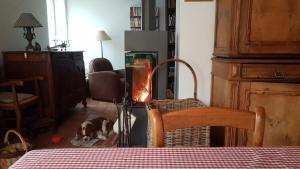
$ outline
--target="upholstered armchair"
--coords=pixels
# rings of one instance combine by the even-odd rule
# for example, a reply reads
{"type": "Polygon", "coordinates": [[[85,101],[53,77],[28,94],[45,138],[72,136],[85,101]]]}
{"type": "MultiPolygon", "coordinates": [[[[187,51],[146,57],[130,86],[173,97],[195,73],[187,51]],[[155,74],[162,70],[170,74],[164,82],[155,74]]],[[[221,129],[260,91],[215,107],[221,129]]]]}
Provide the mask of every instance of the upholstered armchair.
{"type": "Polygon", "coordinates": [[[4,110],[11,111],[16,113],[16,129],[20,131],[21,130],[22,122],[22,110],[23,110],[33,105],[37,105],[37,110],[41,115],[42,107],[39,92],[38,81],[44,79],[41,77],[31,77],[29,78],[12,80],[8,80],[1,82],[0,83],[1,92],[0,93],[0,110],[4,110]],[[23,92],[18,91],[18,86],[23,86],[25,83],[30,84],[34,83],[33,84],[33,91],[31,92],[21,93],[23,92]]]}
{"type": "Polygon", "coordinates": [[[121,101],[123,96],[124,96],[125,84],[125,71],[124,69],[118,70],[113,70],[112,63],[111,65],[110,61],[104,58],[96,58],[91,61],[89,65],[89,69],[88,80],[90,95],[92,99],[106,101],[112,102],[114,101],[119,102],[121,101]]]}

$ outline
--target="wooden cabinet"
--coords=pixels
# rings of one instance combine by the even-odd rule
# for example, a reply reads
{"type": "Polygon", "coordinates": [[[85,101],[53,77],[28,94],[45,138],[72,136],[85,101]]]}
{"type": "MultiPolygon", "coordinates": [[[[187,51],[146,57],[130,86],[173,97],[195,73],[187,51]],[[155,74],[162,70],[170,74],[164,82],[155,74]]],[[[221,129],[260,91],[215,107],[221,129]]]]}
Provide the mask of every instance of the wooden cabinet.
{"type": "Polygon", "coordinates": [[[56,119],[61,117],[72,108],[79,102],[82,101],[86,106],[86,89],[85,72],[84,65],[83,56],[82,52],[3,52],[4,65],[5,73],[6,78],[21,78],[31,76],[43,76],[44,80],[40,84],[41,95],[43,103],[45,114],[56,119]]]}
{"type": "MultiPolygon", "coordinates": [[[[245,110],[249,110],[253,111],[256,106],[263,106],[266,110],[266,118],[264,140],[263,146],[300,146],[300,72],[300,60],[285,60],[281,59],[271,60],[245,59],[229,59],[213,58],[212,77],[212,97],[211,104],[214,106],[226,107],[245,110]]],[[[226,145],[243,145],[248,144],[248,140],[252,140],[242,131],[227,130],[225,142],[226,145]]]]}
{"type": "Polygon", "coordinates": [[[299,57],[300,49],[300,24],[299,20],[300,16],[300,0],[217,0],[216,17],[215,46],[214,55],[219,56],[237,58],[247,58],[251,57],[262,58],[268,58],[281,57],[290,58],[299,57]]]}
{"type": "MultiPolygon", "coordinates": [[[[300,145],[300,83],[300,24],[299,20],[300,16],[300,0],[217,0],[216,13],[215,42],[214,55],[212,69],[212,82],[211,105],[216,106],[247,110],[254,110],[254,106],[263,106],[266,110],[266,120],[264,146],[277,146],[300,145]]],[[[231,129],[215,129],[212,134],[214,145],[244,145],[248,144],[249,134],[244,132],[231,129]],[[225,132],[225,141],[223,138],[225,132]]]]}

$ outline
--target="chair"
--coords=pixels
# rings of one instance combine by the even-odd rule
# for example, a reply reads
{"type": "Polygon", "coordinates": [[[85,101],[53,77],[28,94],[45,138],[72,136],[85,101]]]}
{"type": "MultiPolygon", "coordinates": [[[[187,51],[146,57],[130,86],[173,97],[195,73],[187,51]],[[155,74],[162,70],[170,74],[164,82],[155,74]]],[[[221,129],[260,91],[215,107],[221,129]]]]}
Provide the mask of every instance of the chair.
{"type": "Polygon", "coordinates": [[[124,95],[125,85],[125,70],[123,69],[117,70],[113,70],[112,63],[111,65],[110,61],[104,58],[96,58],[91,61],[89,65],[89,69],[88,80],[90,95],[92,99],[113,102],[113,101],[120,102],[122,99],[124,95]]]}
{"type": "Polygon", "coordinates": [[[255,146],[261,146],[263,142],[264,129],[265,117],[265,110],[261,107],[257,107],[255,112],[243,111],[236,110],[224,108],[208,107],[210,108],[192,108],[184,110],[176,111],[168,113],[162,114],[157,109],[153,109],[148,111],[148,115],[151,129],[150,137],[152,137],[152,145],[155,147],[160,147],[164,146],[164,133],[178,129],[195,127],[196,126],[223,126],[236,128],[243,129],[247,129],[253,131],[253,135],[252,144],[255,146]]]}
{"type": "Polygon", "coordinates": [[[42,80],[44,78],[40,77],[31,77],[29,78],[22,79],[16,80],[10,80],[3,82],[0,83],[0,88],[10,88],[10,91],[1,91],[0,94],[0,110],[5,110],[14,111],[16,114],[16,128],[19,132],[20,131],[22,123],[22,110],[26,109],[26,108],[35,104],[39,105],[38,106],[38,111],[40,114],[42,110],[42,106],[40,100],[38,84],[38,80],[42,80]],[[28,82],[29,81],[33,81],[34,83],[34,92],[33,94],[29,93],[18,93],[17,90],[17,86],[23,86],[24,82],[28,82]]]}

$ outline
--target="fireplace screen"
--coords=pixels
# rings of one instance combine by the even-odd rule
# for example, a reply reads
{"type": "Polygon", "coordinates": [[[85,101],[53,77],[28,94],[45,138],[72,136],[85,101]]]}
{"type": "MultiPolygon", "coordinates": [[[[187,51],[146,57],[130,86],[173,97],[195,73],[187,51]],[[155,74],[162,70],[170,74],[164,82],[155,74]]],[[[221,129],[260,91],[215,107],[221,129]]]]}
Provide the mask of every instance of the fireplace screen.
{"type": "MultiPolygon", "coordinates": [[[[127,99],[134,102],[144,102],[149,101],[150,97],[150,75],[152,71],[152,70],[156,64],[156,60],[157,54],[156,52],[128,52],[125,57],[126,77],[126,91],[127,99]]],[[[155,82],[156,80],[155,76],[152,80],[152,89],[156,88],[155,82]]]]}

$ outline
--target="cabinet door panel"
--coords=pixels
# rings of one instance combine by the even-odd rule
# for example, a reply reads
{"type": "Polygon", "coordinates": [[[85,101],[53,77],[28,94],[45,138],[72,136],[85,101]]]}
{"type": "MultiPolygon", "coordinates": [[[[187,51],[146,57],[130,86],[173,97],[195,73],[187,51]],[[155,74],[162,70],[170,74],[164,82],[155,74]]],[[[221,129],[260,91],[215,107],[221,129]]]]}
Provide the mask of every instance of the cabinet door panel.
{"type": "Polygon", "coordinates": [[[237,20],[235,20],[237,13],[237,1],[227,0],[218,0],[217,3],[216,21],[215,40],[215,49],[214,53],[218,55],[222,55],[224,53],[228,53],[234,55],[236,54],[237,48],[237,39],[236,41],[237,36],[235,28],[237,20]]]}
{"type": "Polygon", "coordinates": [[[244,0],[242,2],[240,32],[241,37],[240,42],[240,53],[245,54],[253,54],[262,53],[269,54],[267,53],[282,54],[294,54],[300,52],[300,24],[299,20],[300,16],[300,0],[244,0]]]}
{"type": "Polygon", "coordinates": [[[300,12],[300,1],[298,0],[253,0],[252,4],[251,21],[250,30],[251,28],[250,37],[250,41],[257,42],[261,41],[264,42],[271,41],[279,43],[294,42],[299,42],[300,38],[300,24],[299,20],[300,12]]]}
{"type": "Polygon", "coordinates": [[[251,82],[250,88],[245,88],[242,96],[244,106],[243,109],[254,111],[256,106],[263,106],[266,111],[266,118],[264,140],[263,146],[299,146],[300,144],[300,92],[300,85],[298,84],[267,83],[251,82]]]}

